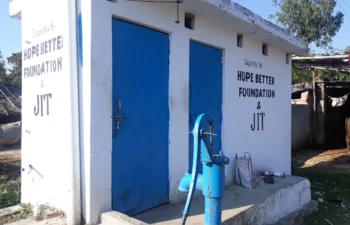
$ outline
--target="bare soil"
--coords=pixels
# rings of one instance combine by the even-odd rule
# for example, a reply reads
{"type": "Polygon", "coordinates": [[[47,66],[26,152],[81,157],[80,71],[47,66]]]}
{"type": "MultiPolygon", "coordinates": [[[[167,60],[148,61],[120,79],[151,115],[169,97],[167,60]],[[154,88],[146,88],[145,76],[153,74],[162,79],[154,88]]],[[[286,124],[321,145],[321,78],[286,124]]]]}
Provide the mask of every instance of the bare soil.
{"type": "Polygon", "coordinates": [[[20,144],[16,144],[11,146],[5,147],[1,147],[0,145],[0,183],[10,180],[20,180],[21,172],[20,168],[21,166],[21,148],[20,144]]]}
{"type": "Polygon", "coordinates": [[[339,149],[321,150],[323,151],[318,150],[314,150],[310,149],[311,150],[304,150],[293,152],[293,164],[298,168],[312,168],[320,170],[325,170],[337,172],[343,172],[350,173],[350,153],[348,153],[346,149],[339,149]]]}

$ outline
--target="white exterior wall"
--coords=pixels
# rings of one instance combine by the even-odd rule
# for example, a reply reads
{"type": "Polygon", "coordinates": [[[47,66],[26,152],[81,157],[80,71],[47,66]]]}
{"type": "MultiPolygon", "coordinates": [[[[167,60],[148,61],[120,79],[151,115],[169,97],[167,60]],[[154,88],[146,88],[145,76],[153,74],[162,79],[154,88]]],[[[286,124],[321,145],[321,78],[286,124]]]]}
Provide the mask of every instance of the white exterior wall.
{"type": "Polygon", "coordinates": [[[196,17],[195,31],[184,28],[184,12],[180,4],[180,24],[176,24],[176,4],[159,4],[121,1],[113,2],[93,0],[82,0],[84,62],[81,86],[83,105],[82,124],[84,135],[84,147],[82,155],[84,159],[82,167],[83,181],[83,214],[87,223],[97,223],[101,212],[111,210],[111,191],[112,119],[112,17],[120,18],[169,33],[170,41],[169,102],[170,115],[169,128],[169,174],[170,190],[169,197],[171,202],[178,202],[184,200],[185,195],[177,190],[178,184],[188,167],[188,155],[189,55],[189,43],[190,39],[202,42],[223,49],[224,60],[223,79],[223,102],[222,111],[223,115],[222,136],[223,152],[231,159],[231,163],[226,168],[226,184],[233,182],[233,161],[236,153],[241,155],[248,150],[252,155],[254,167],[290,173],[291,147],[291,112],[290,99],[291,65],[285,63],[285,53],[269,46],[269,56],[264,56],[261,52],[261,43],[244,36],[244,48],[236,48],[236,32],[213,23],[200,16],[196,17]],[[275,86],[259,84],[237,82],[237,70],[239,70],[273,76],[275,80],[275,86]],[[246,87],[266,88],[275,90],[276,98],[264,98],[258,99],[238,97],[238,90],[239,86],[246,87]],[[264,125],[264,131],[251,131],[250,126],[252,122],[253,113],[257,112],[257,101],[261,101],[262,108],[261,112],[265,112],[264,125]],[[244,63],[245,59],[263,63],[263,68],[246,67],[244,63]]]}
{"type": "MultiPolygon", "coordinates": [[[[69,210],[70,203],[74,203],[79,209],[80,197],[73,201],[70,197],[75,193],[79,193],[79,182],[74,184],[71,178],[75,177],[79,181],[79,173],[74,173],[75,169],[72,163],[74,152],[77,156],[79,151],[78,122],[78,106],[76,97],[77,85],[76,47],[75,42],[75,24],[70,23],[70,20],[75,20],[75,13],[66,9],[72,9],[69,1],[41,0],[22,1],[21,9],[22,23],[22,54],[23,60],[22,77],[22,118],[23,122],[22,137],[22,191],[21,202],[38,206],[42,204],[49,204],[65,211],[69,210]]],[[[78,161],[74,165],[79,167],[78,161]]]]}

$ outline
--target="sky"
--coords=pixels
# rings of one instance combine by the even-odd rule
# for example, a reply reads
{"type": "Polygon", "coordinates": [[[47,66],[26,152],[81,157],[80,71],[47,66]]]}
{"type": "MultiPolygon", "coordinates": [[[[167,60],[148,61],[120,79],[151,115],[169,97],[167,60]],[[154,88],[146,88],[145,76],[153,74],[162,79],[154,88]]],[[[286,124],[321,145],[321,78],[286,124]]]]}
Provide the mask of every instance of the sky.
{"type": "Polygon", "coordinates": [[[0,27],[2,28],[0,34],[0,50],[3,56],[6,60],[7,63],[7,57],[11,56],[13,54],[12,53],[21,51],[21,21],[17,19],[14,19],[10,18],[9,13],[9,4],[11,0],[0,0],[0,27]]]}
{"type": "MultiPolygon", "coordinates": [[[[0,50],[5,59],[13,54],[12,53],[21,51],[21,24],[20,20],[9,18],[9,2],[12,0],[0,0],[0,26],[2,29],[0,36],[0,50]]],[[[343,50],[345,47],[350,45],[350,0],[337,0],[337,11],[341,11],[345,14],[344,17],[344,22],[341,29],[333,39],[333,46],[335,49],[339,49],[343,50]]],[[[275,9],[272,4],[272,0],[236,0],[235,2],[245,7],[258,14],[264,18],[267,19],[269,15],[274,13],[275,9]]],[[[325,53],[324,49],[318,49],[312,45],[311,48],[317,53],[325,53]]]]}

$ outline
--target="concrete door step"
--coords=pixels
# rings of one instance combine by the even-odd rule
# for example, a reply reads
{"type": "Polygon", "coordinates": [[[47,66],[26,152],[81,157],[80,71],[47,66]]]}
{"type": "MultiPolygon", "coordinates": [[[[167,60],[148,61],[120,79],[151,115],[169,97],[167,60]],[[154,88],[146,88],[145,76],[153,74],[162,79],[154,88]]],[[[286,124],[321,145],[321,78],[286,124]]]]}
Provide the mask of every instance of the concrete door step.
{"type": "Polygon", "coordinates": [[[146,225],[148,224],[126,215],[115,211],[110,211],[112,212],[107,212],[102,214],[102,224],[100,225],[116,225],[114,224],[123,225],[146,225]]]}
{"type": "MultiPolygon", "coordinates": [[[[297,225],[302,219],[295,220],[295,218],[305,215],[317,209],[317,202],[311,201],[310,182],[304,178],[292,176],[288,176],[285,178],[275,178],[275,184],[265,184],[252,190],[245,188],[233,185],[226,188],[222,206],[222,220],[223,224],[237,225],[276,224],[280,225],[287,224],[293,224],[297,225]]],[[[176,225],[180,224],[184,203],[172,205],[166,205],[155,208],[137,215],[132,218],[117,212],[109,212],[102,214],[102,225],[108,225],[122,224],[129,225],[143,225],[147,224],[168,225],[176,225]]],[[[198,196],[193,200],[189,218],[186,223],[188,225],[195,225],[204,224],[204,200],[203,196],[198,196]]]]}

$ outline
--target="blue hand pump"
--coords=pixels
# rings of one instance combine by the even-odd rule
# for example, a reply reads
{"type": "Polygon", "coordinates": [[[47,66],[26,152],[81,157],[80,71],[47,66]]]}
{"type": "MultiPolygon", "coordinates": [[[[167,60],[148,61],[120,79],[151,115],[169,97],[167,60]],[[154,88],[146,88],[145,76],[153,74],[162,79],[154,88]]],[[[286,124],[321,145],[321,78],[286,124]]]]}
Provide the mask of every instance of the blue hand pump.
{"type": "Polygon", "coordinates": [[[183,213],[181,225],[184,225],[188,216],[195,189],[201,190],[205,198],[205,225],[221,225],[222,203],[222,198],[224,194],[225,172],[225,165],[229,163],[229,158],[223,155],[222,150],[218,155],[214,155],[211,148],[212,144],[212,136],[217,136],[211,132],[212,120],[208,114],[202,114],[197,117],[192,133],[194,138],[193,147],[193,156],[192,173],[186,172],[184,176],[181,180],[179,186],[180,191],[188,193],[187,199],[183,213]],[[201,127],[201,123],[203,120],[209,123],[210,127],[210,132],[205,132],[201,127]],[[203,167],[203,175],[199,174],[198,173],[199,158],[201,160],[203,167]],[[208,135],[210,137],[209,142],[203,138],[208,135]],[[209,119],[204,120],[205,116],[209,119]]]}

